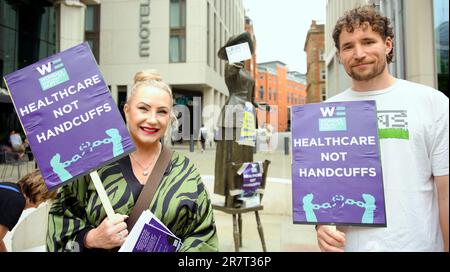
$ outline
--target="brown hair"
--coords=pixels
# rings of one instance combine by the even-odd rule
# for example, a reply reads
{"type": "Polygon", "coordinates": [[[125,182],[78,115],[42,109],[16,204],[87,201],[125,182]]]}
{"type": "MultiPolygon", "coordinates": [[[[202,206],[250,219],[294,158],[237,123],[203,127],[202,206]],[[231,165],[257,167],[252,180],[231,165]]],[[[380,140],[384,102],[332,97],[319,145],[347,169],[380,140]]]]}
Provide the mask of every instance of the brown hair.
{"type": "MultiPolygon", "coordinates": [[[[360,28],[366,29],[369,26],[382,37],[384,42],[388,37],[392,39],[392,44],[394,47],[394,35],[393,30],[390,19],[384,16],[372,5],[367,5],[353,9],[346,12],[343,17],[339,18],[337,22],[333,31],[333,39],[338,52],[340,51],[340,35],[343,29],[351,33],[353,33],[355,29],[360,28]]],[[[387,62],[390,63],[392,62],[394,55],[394,50],[393,48],[387,56],[387,62]]]]}
{"type": "Polygon", "coordinates": [[[38,168],[29,173],[19,180],[17,184],[20,186],[21,191],[25,196],[29,198],[32,203],[36,204],[42,201],[51,200],[56,198],[57,191],[49,192],[42,176],[38,168]]]}

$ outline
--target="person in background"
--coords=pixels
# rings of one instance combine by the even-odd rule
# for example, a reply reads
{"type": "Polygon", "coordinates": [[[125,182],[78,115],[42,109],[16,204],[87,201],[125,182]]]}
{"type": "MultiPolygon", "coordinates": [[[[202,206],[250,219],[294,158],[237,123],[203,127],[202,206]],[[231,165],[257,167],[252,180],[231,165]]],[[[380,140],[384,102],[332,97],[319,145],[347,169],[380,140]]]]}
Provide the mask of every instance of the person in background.
{"type": "Polygon", "coordinates": [[[206,141],[208,132],[207,129],[203,123],[200,129],[200,136],[201,148],[201,152],[204,152],[205,150],[206,141]]]}
{"type": "Polygon", "coordinates": [[[339,227],[336,232],[330,226],[320,225],[316,227],[318,244],[322,251],[449,251],[449,245],[449,117],[449,100],[443,93],[430,87],[396,78],[389,73],[388,64],[393,61],[394,45],[394,33],[389,19],[381,14],[372,6],[364,6],[349,11],[338,20],[333,32],[333,37],[339,59],[352,81],[352,87],[332,98],[326,102],[365,100],[375,100],[377,104],[379,128],[387,128],[385,135],[380,139],[380,146],[386,205],[387,227],[383,228],[355,227],[339,227]]]}
{"type": "MultiPolygon", "coordinates": [[[[118,218],[108,218],[95,189],[88,175],[61,188],[58,198],[53,204],[49,213],[49,226],[47,240],[47,251],[117,251],[128,236],[127,220],[137,200],[153,169],[162,149],[161,142],[165,136],[170,141],[169,124],[177,118],[172,113],[173,101],[171,89],[154,70],[147,70],[136,73],[134,80],[134,85],[128,100],[124,106],[124,110],[128,129],[136,147],[135,152],[99,169],[98,173],[109,196],[118,218]]],[[[174,151],[171,160],[148,208],[164,224],[182,241],[181,251],[218,251],[217,233],[210,199],[197,169],[188,158],[174,151]]]]}
{"type": "Polygon", "coordinates": [[[19,155],[19,159],[21,159],[24,157],[26,148],[28,146],[27,141],[24,143],[19,133],[18,133],[14,130],[13,129],[10,133],[10,137],[9,138],[13,151],[18,153],[19,155]]]}
{"type": "Polygon", "coordinates": [[[271,124],[270,123],[266,123],[265,125],[266,133],[266,141],[269,154],[270,153],[272,152],[272,142],[273,128],[271,124]]]}
{"type": "Polygon", "coordinates": [[[36,169],[25,176],[16,183],[8,182],[0,182],[0,252],[7,252],[3,239],[7,232],[12,230],[17,223],[22,213],[25,209],[38,207],[42,203],[48,200],[53,200],[56,196],[56,192],[49,192],[41,175],[40,171],[36,169]]]}

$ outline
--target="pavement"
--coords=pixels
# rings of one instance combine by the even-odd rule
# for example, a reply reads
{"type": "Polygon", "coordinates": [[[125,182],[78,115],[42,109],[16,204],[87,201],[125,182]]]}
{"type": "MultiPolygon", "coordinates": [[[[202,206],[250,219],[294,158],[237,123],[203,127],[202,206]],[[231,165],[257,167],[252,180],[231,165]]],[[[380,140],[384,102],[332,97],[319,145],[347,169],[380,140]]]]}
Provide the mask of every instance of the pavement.
{"type": "MultiPolygon", "coordinates": [[[[292,224],[292,202],[291,179],[291,156],[285,154],[284,147],[275,144],[276,149],[270,153],[258,150],[254,157],[254,161],[263,161],[267,159],[271,161],[268,172],[268,177],[264,196],[262,200],[263,210],[259,212],[265,239],[267,251],[272,252],[313,252],[320,251],[317,245],[315,230],[313,226],[292,224]]],[[[197,144],[193,153],[189,151],[189,145],[176,145],[171,149],[185,155],[193,161],[200,173],[213,203],[223,202],[224,197],[213,193],[214,182],[215,148],[208,144],[206,151],[202,152],[197,144]]],[[[255,252],[262,251],[261,241],[257,229],[256,219],[254,213],[247,213],[242,215],[242,246],[239,251],[246,252],[255,252]]],[[[214,214],[219,240],[219,251],[224,252],[234,252],[233,226],[232,216],[214,209],[214,214]]],[[[6,170],[6,177],[2,181],[16,181],[18,176],[17,165],[11,172],[11,165],[6,170]]],[[[34,166],[34,161],[19,166],[21,175],[34,166]]],[[[11,234],[8,234],[5,241],[10,249],[11,234]]],[[[4,165],[0,165],[0,175],[3,171],[4,165]]]]}
{"type": "MultiPolygon", "coordinates": [[[[262,224],[267,251],[272,252],[316,252],[321,250],[317,247],[316,233],[313,225],[298,225],[292,223],[292,201],[291,178],[291,155],[285,155],[284,147],[279,146],[271,153],[258,151],[254,156],[254,161],[263,161],[267,159],[271,161],[268,170],[268,177],[264,196],[262,200],[263,210],[259,212],[262,224]]],[[[225,197],[213,194],[214,180],[215,154],[215,148],[208,145],[205,152],[201,152],[200,147],[196,145],[194,152],[190,152],[188,145],[175,145],[172,149],[183,154],[192,160],[199,171],[205,184],[213,203],[223,202],[225,197]]],[[[242,215],[243,233],[242,231],[243,245],[240,251],[245,252],[255,252],[262,251],[262,247],[259,235],[257,229],[256,219],[254,213],[247,213],[242,215]]],[[[219,249],[223,252],[234,252],[233,226],[232,215],[214,210],[214,215],[216,222],[219,240],[219,249]]]]}

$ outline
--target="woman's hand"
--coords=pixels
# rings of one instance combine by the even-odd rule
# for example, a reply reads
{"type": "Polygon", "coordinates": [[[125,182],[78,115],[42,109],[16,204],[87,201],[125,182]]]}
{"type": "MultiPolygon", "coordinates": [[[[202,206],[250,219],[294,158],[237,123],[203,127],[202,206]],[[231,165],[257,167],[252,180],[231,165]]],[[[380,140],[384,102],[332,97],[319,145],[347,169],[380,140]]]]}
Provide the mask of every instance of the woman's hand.
{"type": "Polygon", "coordinates": [[[319,248],[324,252],[344,252],[345,240],[345,234],[331,226],[322,225],[318,225],[316,229],[317,233],[317,237],[319,248]]]}
{"type": "Polygon", "coordinates": [[[107,217],[103,221],[98,227],[88,232],[85,238],[85,247],[89,248],[112,249],[120,246],[124,243],[125,239],[128,235],[127,224],[124,222],[129,216],[117,214],[117,216],[111,220],[107,217]]]}

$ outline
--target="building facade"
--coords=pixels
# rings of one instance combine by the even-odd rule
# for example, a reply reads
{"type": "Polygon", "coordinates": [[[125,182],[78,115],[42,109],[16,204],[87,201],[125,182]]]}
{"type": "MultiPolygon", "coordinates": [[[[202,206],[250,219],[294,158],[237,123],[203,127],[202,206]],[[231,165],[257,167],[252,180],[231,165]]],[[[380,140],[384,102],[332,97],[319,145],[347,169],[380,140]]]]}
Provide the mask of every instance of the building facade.
{"type": "MultiPolygon", "coordinates": [[[[20,0],[16,1],[0,0],[0,72],[4,75],[28,65],[38,60],[83,42],[88,41],[105,79],[121,111],[133,84],[132,80],[136,72],[146,69],[157,69],[164,79],[173,89],[175,104],[186,106],[189,112],[182,112],[189,121],[189,134],[197,134],[202,122],[212,131],[228,95],[224,79],[225,62],[217,57],[217,52],[231,36],[242,33],[245,25],[245,14],[242,0],[82,0],[20,0]]],[[[12,105],[8,106],[8,118],[15,115],[12,105]]],[[[21,126],[16,119],[14,127],[21,126]]],[[[2,89],[6,88],[2,80],[2,89]]]]}
{"type": "Polygon", "coordinates": [[[259,123],[271,123],[277,131],[286,131],[290,130],[290,126],[291,114],[290,110],[292,105],[302,105],[306,103],[306,88],[303,75],[302,75],[297,72],[289,72],[287,66],[283,62],[277,61],[261,63],[258,64],[258,76],[255,83],[255,101],[265,109],[265,111],[259,111],[258,118],[259,123]]]}
{"type": "Polygon", "coordinates": [[[102,0],[100,8],[100,45],[99,64],[106,81],[110,86],[113,98],[117,101],[119,108],[122,108],[133,84],[132,80],[136,72],[146,69],[154,69],[158,70],[164,81],[171,85],[173,92],[175,104],[185,106],[189,109],[190,127],[190,133],[196,137],[202,122],[212,132],[220,113],[220,109],[229,94],[224,79],[224,62],[217,57],[217,53],[230,37],[244,31],[244,8],[241,0],[123,0],[102,0]]]}
{"type": "Polygon", "coordinates": [[[324,34],[325,28],[324,24],[319,24],[313,19],[305,41],[304,51],[306,52],[307,58],[307,87],[306,91],[307,95],[307,103],[319,103],[326,100],[326,69],[324,56],[325,52],[325,40],[324,34]]]}
{"type": "MultiPolygon", "coordinates": [[[[80,43],[84,41],[84,28],[86,4],[90,4],[99,3],[99,0],[73,1],[37,0],[32,1],[28,0],[20,0],[16,1],[6,0],[0,0],[0,72],[2,76],[22,68],[50,55],[68,48],[80,43]]],[[[1,86],[4,88],[4,81],[1,86]]]]}
{"type": "Polygon", "coordinates": [[[418,1],[400,0],[327,0],[327,21],[325,29],[326,35],[325,39],[327,75],[327,96],[330,97],[350,87],[351,82],[343,67],[339,63],[336,55],[337,51],[331,36],[336,21],[347,10],[366,4],[374,4],[386,15],[391,19],[394,29],[394,60],[389,67],[391,73],[396,77],[427,85],[440,90],[448,96],[449,92],[448,85],[448,52],[449,48],[448,39],[448,26],[449,2],[442,0],[422,0],[418,1]]]}

